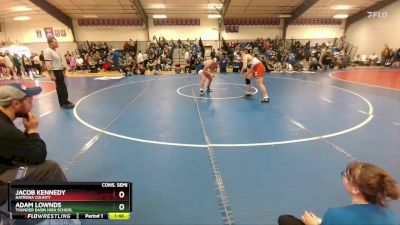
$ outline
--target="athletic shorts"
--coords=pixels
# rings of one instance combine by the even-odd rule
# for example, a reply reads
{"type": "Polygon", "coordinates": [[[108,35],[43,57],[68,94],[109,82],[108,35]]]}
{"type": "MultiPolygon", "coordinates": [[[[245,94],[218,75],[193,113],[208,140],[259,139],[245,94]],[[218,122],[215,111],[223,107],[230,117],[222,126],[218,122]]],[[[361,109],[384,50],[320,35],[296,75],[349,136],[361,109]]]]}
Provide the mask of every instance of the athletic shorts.
{"type": "Polygon", "coordinates": [[[265,72],[265,68],[263,64],[261,63],[257,63],[259,64],[256,64],[252,70],[252,75],[256,77],[264,77],[265,72]]]}
{"type": "Polygon", "coordinates": [[[201,70],[197,73],[201,76],[202,75],[206,77],[207,79],[211,79],[213,76],[213,74],[208,71],[201,70]]]}

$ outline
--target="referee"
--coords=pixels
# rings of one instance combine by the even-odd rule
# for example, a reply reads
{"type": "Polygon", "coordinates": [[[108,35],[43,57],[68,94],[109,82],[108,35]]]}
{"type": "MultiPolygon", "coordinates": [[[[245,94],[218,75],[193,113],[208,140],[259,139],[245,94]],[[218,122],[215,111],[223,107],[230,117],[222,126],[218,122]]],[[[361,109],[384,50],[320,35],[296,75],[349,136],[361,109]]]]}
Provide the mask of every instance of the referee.
{"type": "Polygon", "coordinates": [[[55,81],[56,87],[59,103],[62,108],[70,109],[74,108],[74,104],[68,101],[68,91],[64,79],[64,74],[62,62],[62,58],[58,52],[56,52],[56,48],[58,48],[58,43],[55,37],[48,38],[48,43],[49,47],[44,50],[44,58],[48,72],[52,81],[55,81]]]}

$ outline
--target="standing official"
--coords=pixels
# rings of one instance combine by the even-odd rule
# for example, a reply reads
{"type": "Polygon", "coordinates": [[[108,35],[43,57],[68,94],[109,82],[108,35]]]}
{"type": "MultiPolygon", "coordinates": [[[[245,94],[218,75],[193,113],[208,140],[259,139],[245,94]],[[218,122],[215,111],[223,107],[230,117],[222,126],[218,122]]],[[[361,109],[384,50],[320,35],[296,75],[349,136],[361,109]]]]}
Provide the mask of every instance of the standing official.
{"type": "Polygon", "coordinates": [[[75,105],[68,100],[68,92],[67,87],[65,83],[64,77],[65,75],[63,70],[62,59],[60,53],[56,52],[56,48],[58,48],[58,43],[56,38],[50,37],[48,40],[49,47],[44,50],[44,58],[48,72],[52,81],[55,81],[58,98],[60,107],[68,109],[72,109],[75,105]]]}

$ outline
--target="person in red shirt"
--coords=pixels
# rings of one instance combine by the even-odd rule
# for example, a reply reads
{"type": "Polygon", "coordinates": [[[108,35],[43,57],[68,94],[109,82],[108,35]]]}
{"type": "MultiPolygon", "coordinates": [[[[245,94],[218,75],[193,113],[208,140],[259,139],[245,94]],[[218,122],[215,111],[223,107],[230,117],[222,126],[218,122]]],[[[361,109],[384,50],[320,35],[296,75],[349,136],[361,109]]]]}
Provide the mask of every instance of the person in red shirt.
{"type": "Polygon", "coordinates": [[[103,62],[102,69],[106,71],[110,71],[110,65],[108,61],[109,60],[106,60],[103,62]]]}

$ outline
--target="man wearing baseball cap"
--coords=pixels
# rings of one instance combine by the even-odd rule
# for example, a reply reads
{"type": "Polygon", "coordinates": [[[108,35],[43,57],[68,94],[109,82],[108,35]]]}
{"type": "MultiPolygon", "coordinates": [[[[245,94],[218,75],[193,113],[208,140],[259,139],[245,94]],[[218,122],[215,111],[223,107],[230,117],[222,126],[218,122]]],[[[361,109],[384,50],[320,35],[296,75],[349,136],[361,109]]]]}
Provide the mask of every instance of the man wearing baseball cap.
{"type": "Polygon", "coordinates": [[[4,86],[0,86],[0,206],[6,201],[7,195],[7,182],[15,180],[18,169],[22,166],[27,168],[26,175],[22,180],[26,181],[47,182],[53,181],[66,182],[66,177],[56,161],[46,160],[47,152],[45,143],[40,137],[38,131],[39,119],[30,112],[33,105],[33,96],[37,95],[42,92],[42,87],[35,87],[29,88],[17,83],[12,83],[4,86]],[[24,132],[18,129],[13,122],[17,117],[23,117],[24,132]]]}

